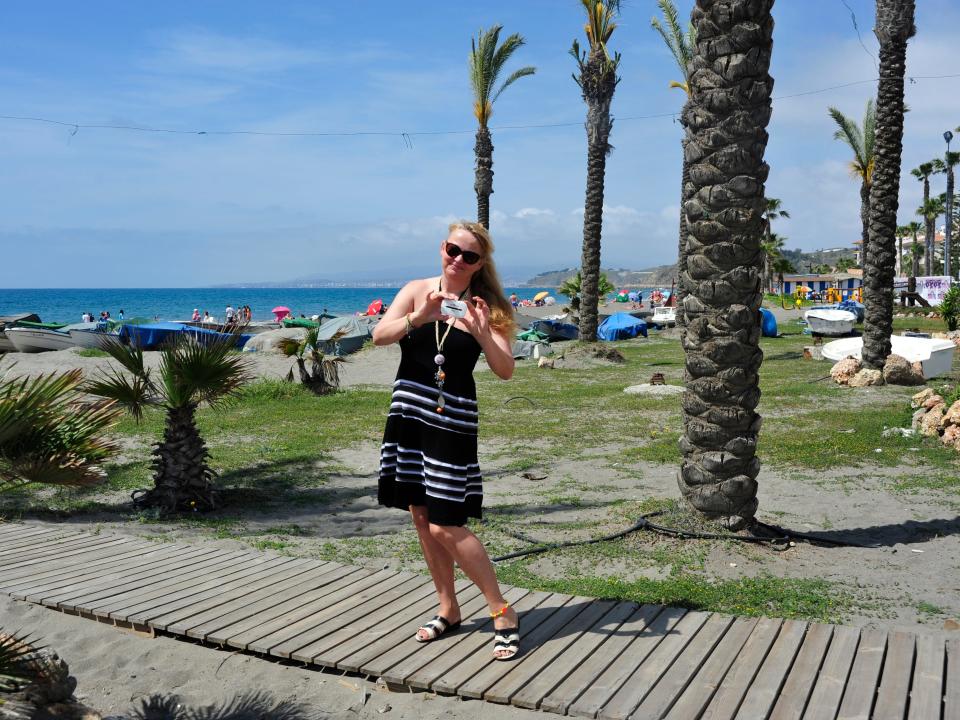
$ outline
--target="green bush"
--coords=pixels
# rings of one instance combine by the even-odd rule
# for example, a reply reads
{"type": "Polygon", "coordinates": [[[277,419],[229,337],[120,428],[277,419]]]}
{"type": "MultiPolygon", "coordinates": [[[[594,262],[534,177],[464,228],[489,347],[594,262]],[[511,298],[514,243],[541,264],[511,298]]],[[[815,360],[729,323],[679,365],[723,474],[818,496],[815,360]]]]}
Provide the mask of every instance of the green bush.
{"type": "Polygon", "coordinates": [[[946,324],[948,329],[952,331],[957,329],[960,322],[960,287],[951,287],[945,294],[943,299],[937,309],[939,314],[946,324]]]}

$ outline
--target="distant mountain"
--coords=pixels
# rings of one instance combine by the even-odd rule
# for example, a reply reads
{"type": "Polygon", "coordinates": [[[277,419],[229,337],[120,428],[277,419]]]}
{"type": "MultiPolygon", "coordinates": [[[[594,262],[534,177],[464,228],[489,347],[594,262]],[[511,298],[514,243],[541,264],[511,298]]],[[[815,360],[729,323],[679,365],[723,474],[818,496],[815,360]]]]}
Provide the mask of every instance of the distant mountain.
{"type": "MultiPolygon", "coordinates": [[[[634,270],[607,268],[601,270],[616,287],[634,287],[669,286],[675,277],[676,271],[676,264],[651,268],[644,270],[634,270]]],[[[520,285],[528,287],[557,287],[567,280],[575,276],[579,269],[575,267],[558,270],[554,270],[541,273],[531,278],[520,285]]]]}

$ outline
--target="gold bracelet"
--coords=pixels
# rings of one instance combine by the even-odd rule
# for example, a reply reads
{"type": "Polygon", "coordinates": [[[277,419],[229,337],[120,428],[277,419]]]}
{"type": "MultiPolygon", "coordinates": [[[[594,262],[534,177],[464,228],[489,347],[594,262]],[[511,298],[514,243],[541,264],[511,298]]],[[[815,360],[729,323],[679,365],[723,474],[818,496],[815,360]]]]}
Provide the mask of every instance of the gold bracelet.
{"type": "Polygon", "coordinates": [[[414,331],[415,327],[410,319],[410,314],[408,313],[404,316],[406,331],[406,335],[410,335],[414,331]]]}

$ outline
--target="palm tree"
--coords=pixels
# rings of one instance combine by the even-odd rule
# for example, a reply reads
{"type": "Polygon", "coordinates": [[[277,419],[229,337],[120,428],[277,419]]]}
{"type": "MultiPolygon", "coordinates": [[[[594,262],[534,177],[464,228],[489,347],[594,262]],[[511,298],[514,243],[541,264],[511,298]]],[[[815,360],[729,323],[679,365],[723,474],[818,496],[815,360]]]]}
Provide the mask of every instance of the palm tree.
{"type": "Polygon", "coordinates": [[[468,57],[468,66],[474,98],[473,112],[478,122],[475,146],[475,189],[478,207],[478,220],[485,228],[489,228],[489,199],[493,191],[493,146],[488,124],[495,102],[506,88],[520,78],[535,74],[536,68],[527,66],[511,73],[495,91],[497,81],[507,61],[525,42],[522,36],[515,33],[506,38],[501,46],[497,45],[502,26],[496,25],[487,30],[479,32],[478,38],[471,40],[471,51],[468,57]]]}
{"type": "MultiPolygon", "coordinates": [[[[320,347],[322,343],[318,340],[319,328],[308,328],[304,337],[299,341],[293,338],[284,339],[279,344],[281,352],[288,357],[294,357],[300,380],[303,385],[317,395],[325,395],[335,392],[340,385],[339,367],[344,361],[342,357],[326,358],[320,347]],[[312,362],[309,372],[306,366],[306,357],[312,362]]],[[[336,343],[346,331],[341,331],[333,336],[329,342],[336,343]]],[[[293,382],[293,366],[286,377],[287,381],[293,382]]]]}
{"type": "Polygon", "coordinates": [[[107,477],[100,464],[118,449],[115,443],[103,437],[103,433],[115,424],[122,411],[111,401],[90,402],[81,391],[83,380],[81,371],[75,370],[63,374],[43,375],[31,378],[0,378],[0,493],[34,482],[65,486],[91,486],[101,482],[107,477]]]}
{"type": "MultiPolygon", "coordinates": [[[[930,198],[930,176],[935,172],[934,161],[922,163],[917,167],[911,170],[911,174],[923,183],[923,203],[921,207],[926,206],[930,198]]],[[[925,274],[930,275],[932,270],[930,263],[932,252],[935,233],[935,218],[928,218],[924,215],[925,223],[925,243],[926,247],[925,274]]]]}
{"type": "MultiPolygon", "coordinates": [[[[790,213],[782,208],[782,201],[777,198],[765,198],[766,207],[764,212],[765,232],[765,245],[770,246],[775,233],[772,233],[772,220],[780,218],[790,218],[790,213]]],[[[765,264],[764,277],[765,283],[769,284],[770,278],[770,273],[768,264],[765,256],[765,264]]],[[[783,248],[783,240],[780,240],[778,250],[783,248]]]]}
{"type": "Polygon", "coordinates": [[[776,233],[770,233],[761,243],[761,248],[763,252],[763,278],[764,292],[769,287],[772,282],[772,264],[777,258],[781,256],[787,238],[776,233]]]}
{"type": "MultiPolygon", "coordinates": [[[[918,245],[918,233],[924,227],[916,221],[912,221],[904,225],[899,226],[897,230],[898,242],[898,256],[900,260],[901,273],[903,270],[904,258],[902,244],[903,237],[908,236],[912,238],[913,246],[918,245]]],[[[916,268],[913,268],[913,276],[916,277],[916,268]]]]}
{"type": "Polygon", "coordinates": [[[791,262],[787,259],[779,256],[772,264],[772,270],[777,273],[778,286],[781,299],[781,307],[785,309],[783,292],[784,286],[784,274],[795,272],[795,268],[791,262]]]}
{"type": "Polygon", "coordinates": [[[925,246],[915,242],[911,248],[912,270],[912,276],[916,278],[919,274],[919,261],[925,254],[925,246]]]}
{"type": "Polygon", "coordinates": [[[838,272],[845,272],[851,268],[856,266],[855,260],[853,258],[845,257],[841,257],[837,262],[836,268],[838,272]]]}
{"type": "MultiPolygon", "coordinates": [[[[944,206],[944,213],[946,213],[946,197],[954,198],[954,168],[960,161],[960,152],[947,152],[942,160],[938,158],[934,162],[935,168],[935,172],[946,174],[946,192],[943,196],[944,206]]],[[[945,236],[943,253],[944,259],[944,266],[943,275],[952,275],[951,268],[948,266],[953,264],[951,261],[952,252],[945,236]]],[[[953,207],[952,209],[956,209],[955,203],[951,203],[953,207]]],[[[952,217],[948,220],[952,221],[952,217]]]]}
{"type": "Polygon", "coordinates": [[[871,98],[866,105],[862,127],[834,107],[828,108],[828,113],[838,126],[833,138],[846,143],[853,152],[854,158],[849,164],[851,175],[860,180],[860,192],[861,204],[860,213],[862,230],[861,235],[862,250],[866,252],[869,234],[870,189],[874,172],[876,116],[874,102],[871,98]]]}
{"type": "Polygon", "coordinates": [[[925,227],[927,228],[924,246],[924,275],[932,275],[935,256],[935,230],[937,219],[945,213],[945,196],[933,196],[926,199],[917,209],[915,214],[923,218],[925,227]]]}
{"type": "MultiPolygon", "coordinates": [[[[690,70],[695,40],[695,30],[689,22],[685,33],[679,21],[679,14],[672,0],[656,0],[663,15],[663,23],[656,17],[651,18],[651,26],[658,32],[675,59],[683,81],[670,81],[669,87],[683,90],[685,94],[685,106],[689,99],[689,90],[690,70]]],[[[682,328],[685,324],[682,303],[686,293],[684,277],[687,253],[686,244],[686,216],[682,206],[688,199],[689,174],[686,156],[686,141],[684,137],[681,141],[682,155],[681,194],[681,208],[679,224],[678,259],[677,267],[678,281],[676,290],[677,300],[675,304],[677,325],[682,328]]],[[[684,116],[681,111],[681,123],[685,133],[684,116]]]]}
{"type": "Polygon", "coordinates": [[[863,290],[865,310],[862,358],[865,368],[881,369],[890,353],[893,316],[894,239],[896,234],[904,118],[904,79],[907,42],[915,33],[914,14],[916,0],[877,0],[875,32],[879,42],[879,76],[876,115],[875,158],[870,197],[870,224],[869,241],[865,248],[863,290]]]}
{"type": "Polygon", "coordinates": [[[588,108],[585,126],[588,144],[586,192],[583,229],[581,306],[579,332],[581,340],[592,342],[596,340],[598,320],[598,284],[600,265],[603,204],[606,159],[612,149],[609,138],[613,123],[610,113],[611,102],[619,79],[616,73],[620,60],[620,53],[610,55],[607,44],[617,26],[614,21],[619,11],[619,0],[580,0],[588,18],[585,28],[590,50],[581,52],[578,42],[574,40],[570,53],[577,62],[579,73],[572,76],[582,90],[582,96],[588,108]]]}
{"type": "Polygon", "coordinates": [[[679,443],[684,456],[678,480],[683,496],[698,510],[710,516],[737,518],[735,526],[750,520],[757,510],[757,477],[760,467],[755,451],[761,418],[755,411],[760,397],[758,372],[761,364],[759,314],[765,203],[764,183],[769,170],[763,158],[771,109],[772,0],[697,0],[691,16],[697,37],[690,81],[690,99],[685,113],[691,184],[690,200],[685,205],[690,240],[687,261],[688,293],[686,301],[687,329],[683,340],[687,383],[682,402],[684,434],[679,443]]]}
{"type": "Polygon", "coordinates": [[[216,505],[216,492],[212,482],[216,475],[207,462],[209,452],[196,424],[196,411],[202,402],[214,407],[235,394],[250,378],[246,358],[234,351],[236,336],[232,335],[203,344],[188,337],[168,345],[162,350],[158,378],[145,366],[143,351],[135,345],[126,345],[114,340],[105,341],[101,346],[126,372],[115,369],[105,372],[85,389],[91,394],[113,399],[128,409],[135,419],[141,420],[146,406],[157,406],[164,409],[166,416],[163,438],[153,451],[154,487],[136,499],[138,504],[159,508],[161,512],[213,509],[216,505]]]}
{"type": "MultiPolygon", "coordinates": [[[[558,294],[565,295],[571,299],[571,308],[575,311],[579,311],[581,304],[581,295],[582,273],[578,270],[575,276],[564,281],[557,289],[558,294]]],[[[606,273],[600,273],[598,281],[598,298],[604,298],[617,288],[609,280],[606,273]]]]}

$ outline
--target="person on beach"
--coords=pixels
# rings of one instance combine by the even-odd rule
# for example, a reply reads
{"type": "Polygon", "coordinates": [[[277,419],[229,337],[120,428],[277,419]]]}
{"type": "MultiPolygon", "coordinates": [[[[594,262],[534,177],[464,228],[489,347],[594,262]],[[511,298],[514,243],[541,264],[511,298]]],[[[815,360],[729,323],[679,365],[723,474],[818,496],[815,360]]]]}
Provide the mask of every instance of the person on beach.
{"type": "Polygon", "coordinates": [[[125,320],[124,319],[124,310],[121,308],[119,311],[118,315],[118,319],[121,321],[125,320]]]}
{"type": "Polygon", "coordinates": [[[197,308],[195,308],[191,317],[191,321],[194,322],[199,322],[201,318],[199,311],[197,308]]]}
{"type": "Polygon", "coordinates": [[[455,561],[482,592],[495,627],[494,659],[507,661],[519,652],[519,616],[503,597],[491,561],[481,541],[465,526],[468,517],[482,518],[482,481],[477,456],[478,410],[473,370],[482,351],[491,370],[505,381],[513,375],[512,337],[514,328],[512,309],[502,289],[492,257],[494,248],[487,230],[477,223],[461,222],[450,225],[448,237],[439,244],[441,275],[411,282],[401,289],[374,330],[372,339],[378,347],[400,342],[401,358],[381,447],[378,496],[379,504],[409,511],[438,595],[438,614],[418,629],[415,641],[430,642],[459,628],[462,618],[454,586],[455,561]],[[460,301],[462,307],[446,312],[442,306],[448,301],[460,301]]]}

